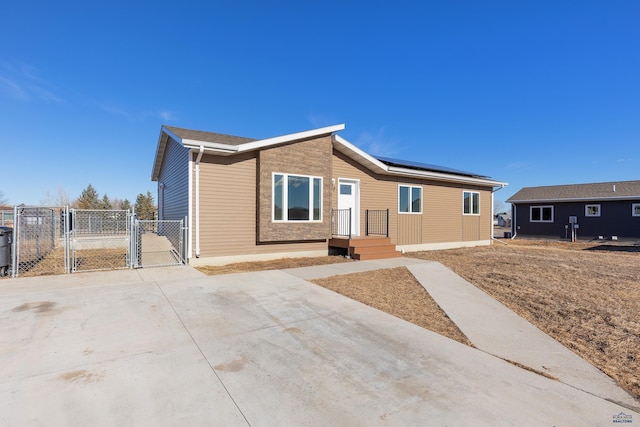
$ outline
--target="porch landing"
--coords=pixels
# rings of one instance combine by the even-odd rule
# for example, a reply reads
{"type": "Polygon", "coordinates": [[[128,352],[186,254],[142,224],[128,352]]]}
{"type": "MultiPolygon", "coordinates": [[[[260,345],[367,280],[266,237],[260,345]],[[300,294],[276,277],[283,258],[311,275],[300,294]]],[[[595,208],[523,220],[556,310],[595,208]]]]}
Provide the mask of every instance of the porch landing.
{"type": "Polygon", "coordinates": [[[329,247],[347,249],[348,255],[357,260],[371,260],[393,258],[401,257],[401,253],[396,250],[396,246],[390,242],[390,238],[386,237],[366,237],[340,238],[337,237],[329,239],[329,247]]]}

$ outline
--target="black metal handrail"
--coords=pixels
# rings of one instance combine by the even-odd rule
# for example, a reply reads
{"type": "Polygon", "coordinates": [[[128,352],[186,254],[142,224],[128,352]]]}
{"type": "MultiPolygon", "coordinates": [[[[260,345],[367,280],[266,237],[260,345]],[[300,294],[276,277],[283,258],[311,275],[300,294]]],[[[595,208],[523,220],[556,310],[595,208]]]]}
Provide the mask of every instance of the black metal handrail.
{"type": "Polygon", "coordinates": [[[389,237],[389,209],[383,210],[371,210],[367,209],[365,212],[365,236],[374,235],[379,235],[389,237]]]}
{"type": "Polygon", "coordinates": [[[351,238],[352,233],[351,226],[351,216],[352,212],[351,207],[347,209],[332,209],[332,219],[331,230],[332,236],[343,236],[351,238]]]}

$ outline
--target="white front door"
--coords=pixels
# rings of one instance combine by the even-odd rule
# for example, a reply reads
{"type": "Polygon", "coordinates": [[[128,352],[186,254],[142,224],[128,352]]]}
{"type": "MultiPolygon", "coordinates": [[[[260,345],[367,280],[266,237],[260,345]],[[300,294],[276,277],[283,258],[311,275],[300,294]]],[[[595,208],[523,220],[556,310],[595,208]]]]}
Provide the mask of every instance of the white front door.
{"type": "MultiPolygon", "coordinates": [[[[351,235],[355,236],[359,235],[359,185],[358,181],[354,180],[339,179],[338,184],[338,209],[342,210],[351,209],[351,235]]],[[[347,223],[341,223],[339,226],[339,232],[341,235],[345,235],[349,234],[348,225],[347,223]]]]}

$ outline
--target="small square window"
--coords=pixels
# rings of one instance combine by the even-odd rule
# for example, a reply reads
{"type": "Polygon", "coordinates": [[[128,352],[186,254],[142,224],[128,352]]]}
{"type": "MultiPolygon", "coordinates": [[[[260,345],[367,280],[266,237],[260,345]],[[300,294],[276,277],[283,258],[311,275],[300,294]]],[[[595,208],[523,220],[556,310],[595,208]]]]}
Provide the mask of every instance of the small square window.
{"type": "Polygon", "coordinates": [[[640,217],[640,203],[636,203],[632,204],[632,216],[636,217],[640,217]]]}
{"type": "Polygon", "coordinates": [[[411,186],[399,185],[399,206],[398,208],[400,213],[422,213],[422,188],[417,186],[411,186]]]}
{"type": "Polygon", "coordinates": [[[591,205],[585,205],[585,216],[588,217],[600,217],[601,208],[601,204],[593,204],[591,205]]]}

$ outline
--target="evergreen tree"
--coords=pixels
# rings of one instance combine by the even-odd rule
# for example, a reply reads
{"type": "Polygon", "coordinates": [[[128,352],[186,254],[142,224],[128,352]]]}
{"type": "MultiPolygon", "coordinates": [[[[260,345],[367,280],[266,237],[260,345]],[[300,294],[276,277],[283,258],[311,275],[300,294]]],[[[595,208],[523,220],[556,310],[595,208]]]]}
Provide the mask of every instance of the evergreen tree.
{"type": "Polygon", "coordinates": [[[102,199],[100,203],[100,209],[110,210],[113,209],[112,203],[107,195],[108,194],[105,194],[102,199]]]}
{"type": "Polygon", "coordinates": [[[153,197],[148,190],[146,195],[140,193],[137,197],[135,205],[135,211],[138,218],[142,220],[151,220],[155,219],[155,215],[156,209],[153,197]]]}
{"type": "Polygon", "coordinates": [[[125,210],[130,210],[131,208],[131,204],[129,200],[128,199],[124,199],[120,204],[120,209],[125,210]]]}
{"type": "Polygon", "coordinates": [[[80,196],[77,201],[78,208],[83,209],[101,209],[101,203],[98,194],[94,187],[90,184],[83,190],[80,196]]]}

